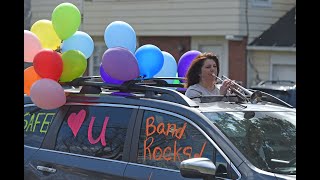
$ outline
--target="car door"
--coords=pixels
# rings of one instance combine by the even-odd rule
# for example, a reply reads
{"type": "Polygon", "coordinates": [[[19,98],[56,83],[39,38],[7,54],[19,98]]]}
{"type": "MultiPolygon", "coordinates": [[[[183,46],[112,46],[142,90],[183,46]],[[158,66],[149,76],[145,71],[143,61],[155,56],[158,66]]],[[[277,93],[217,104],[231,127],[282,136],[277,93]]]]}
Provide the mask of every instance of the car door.
{"type": "Polygon", "coordinates": [[[124,179],[150,179],[154,180],[173,179],[177,180],[188,179],[181,176],[179,170],[180,162],[186,159],[197,157],[206,157],[213,161],[217,167],[216,176],[220,179],[237,179],[239,176],[231,169],[230,161],[225,159],[223,155],[215,148],[209,138],[201,129],[201,128],[190,120],[180,115],[170,112],[156,109],[140,107],[145,110],[139,111],[134,129],[132,148],[130,156],[130,162],[125,170],[124,179]]]}
{"type": "Polygon", "coordinates": [[[43,144],[42,148],[38,151],[37,156],[33,157],[32,165],[37,169],[37,178],[56,179],[122,179],[124,171],[128,161],[128,152],[130,152],[131,135],[132,131],[130,124],[135,118],[137,111],[137,107],[133,106],[104,104],[89,105],[85,104],[64,105],[64,110],[65,114],[55,119],[55,123],[51,126],[50,130],[43,144]]]}
{"type": "Polygon", "coordinates": [[[55,116],[59,109],[55,109],[49,110],[40,109],[33,104],[25,104],[24,107],[24,176],[27,177],[32,177],[34,173],[33,172],[34,168],[30,165],[30,161],[35,154],[36,154],[40,147],[44,138],[47,133],[50,126],[55,116]]]}

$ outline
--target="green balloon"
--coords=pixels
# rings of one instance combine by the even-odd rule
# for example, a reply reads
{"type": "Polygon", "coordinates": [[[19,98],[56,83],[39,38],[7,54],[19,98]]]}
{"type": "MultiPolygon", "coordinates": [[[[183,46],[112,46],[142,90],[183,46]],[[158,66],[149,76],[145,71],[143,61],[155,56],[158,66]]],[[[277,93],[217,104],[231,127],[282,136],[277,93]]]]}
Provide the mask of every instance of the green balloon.
{"type": "Polygon", "coordinates": [[[74,5],[70,3],[61,3],[53,10],[51,19],[53,27],[56,33],[61,40],[64,40],[72,36],[78,29],[81,23],[81,14],[78,8],[74,5]]]}
{"type": "Polygon", "coordinates": [[[87,67],[87,61],[84,54],[81,51],[77,50],[69,50],[64,53],[63,53],[61,57],[62,57],[63,65],[63,69],[62,73],[60,77],[60,82],[69,82],[75,79],[76,78],[81,77],[85,71],[87,67]]]}
{"type": "Polygon", "coordinates": [[[173,82],[173,84],[180,84],[180,81],[177,79],[176,78],[173,82]]]}

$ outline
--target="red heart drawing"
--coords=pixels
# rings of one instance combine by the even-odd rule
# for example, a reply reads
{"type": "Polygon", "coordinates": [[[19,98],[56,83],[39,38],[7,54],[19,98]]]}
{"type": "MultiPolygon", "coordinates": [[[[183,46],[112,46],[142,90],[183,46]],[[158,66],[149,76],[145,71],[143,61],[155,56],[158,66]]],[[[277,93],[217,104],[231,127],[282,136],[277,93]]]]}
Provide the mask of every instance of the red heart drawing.
{"type": "Polygon", "coordinates": [[[77,134],[84,120],[85,120],[86,112],[85,110],[80,110],[78,114],[74,113],[71,113],[68,118],[68,124],[72,131],[74,135],[75,138],[77,134]]]}

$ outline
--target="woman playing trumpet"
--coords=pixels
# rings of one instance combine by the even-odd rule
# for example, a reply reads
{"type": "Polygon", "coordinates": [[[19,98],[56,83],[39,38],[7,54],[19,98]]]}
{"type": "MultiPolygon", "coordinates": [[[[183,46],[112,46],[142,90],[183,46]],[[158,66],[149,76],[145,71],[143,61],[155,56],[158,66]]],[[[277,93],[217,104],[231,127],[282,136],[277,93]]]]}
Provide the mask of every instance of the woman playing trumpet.
{"type": "Polygon", "coordinates": [[[217,80],[219,73],[219,60],[217,56],[212,53],[202,53],[195,58],[192,62],[190,66],[186,75],[187,82],[186,83],[186,87],[187,89],[185,95],[190,98],[196,98],[205,95],[226,95],[229,89],[232,84],[231,80],[227,79],[222,82],[220,89],[216,86],[217,80]]]}

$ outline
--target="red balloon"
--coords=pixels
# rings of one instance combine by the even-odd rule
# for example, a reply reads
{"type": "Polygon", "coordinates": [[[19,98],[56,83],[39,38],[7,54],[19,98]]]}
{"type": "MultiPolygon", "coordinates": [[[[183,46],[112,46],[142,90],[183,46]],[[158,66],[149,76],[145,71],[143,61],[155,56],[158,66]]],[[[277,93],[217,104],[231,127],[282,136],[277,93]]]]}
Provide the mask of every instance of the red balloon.
{"type": "Polygon", "coordinates": [[[33,63],[34,69],[39,76],[43,78],[48,78],[57,81],[59,80],[63,70],[63,63],[61,55],[57,52],[50,49],[43,49],[37,53],[34,58],[33,63]]]}

